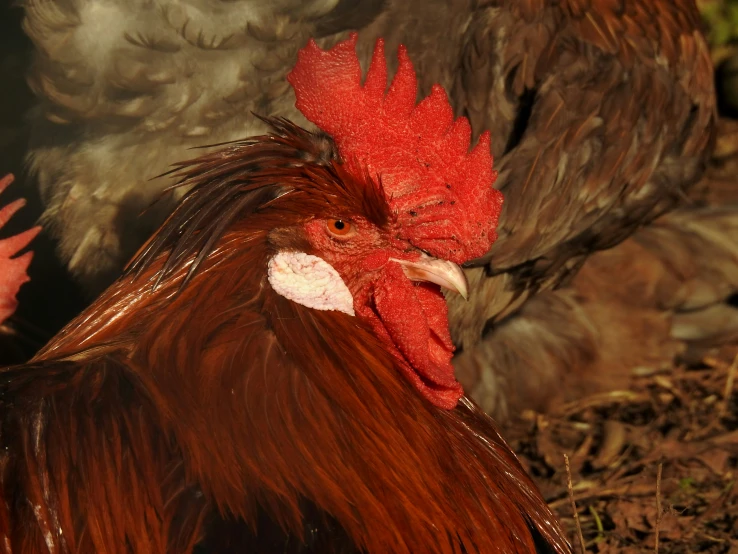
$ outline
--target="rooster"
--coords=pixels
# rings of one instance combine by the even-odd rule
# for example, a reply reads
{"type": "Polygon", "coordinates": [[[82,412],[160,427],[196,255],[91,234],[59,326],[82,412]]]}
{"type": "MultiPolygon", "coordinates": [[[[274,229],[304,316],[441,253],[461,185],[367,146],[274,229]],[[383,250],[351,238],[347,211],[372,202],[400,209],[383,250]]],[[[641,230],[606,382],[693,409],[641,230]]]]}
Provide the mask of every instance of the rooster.
{"type": "Polygon", "coordinates": [[[398,50],[399,68],[386,94],[387,74],[382,41],[378,43],[363,86],[355,35],[326,52],[310,41],[289,76],[301,112],[321,129],[313,134],[282,118],[267,119],[269,134],[235,142],[177,167],[178,185],[190,188],[179,205],[137,255],[127,273],[43,349],[29,364],[0,372],[0,543],[5,552],[235,552],[571,552],[556,520],[487,415],[465,396],[454,376],[446,304],[438,286],[466,295],[466,279],[457,265],[485,253],[493,241],[502,198],[495,188],[487,133],[470,152],[471,127],[465,118],[456,119],[440,86],[416,106],[416,76],[405,49],[398,50]]]}

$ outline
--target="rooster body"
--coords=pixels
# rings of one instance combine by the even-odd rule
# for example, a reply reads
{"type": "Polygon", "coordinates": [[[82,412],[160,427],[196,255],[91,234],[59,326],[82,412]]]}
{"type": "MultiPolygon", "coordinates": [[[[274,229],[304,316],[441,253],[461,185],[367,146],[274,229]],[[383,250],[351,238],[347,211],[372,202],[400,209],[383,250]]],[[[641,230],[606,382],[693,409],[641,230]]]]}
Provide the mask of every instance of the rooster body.
{"type": "Polygon", "coordinates": [[[192,188],[135,259],[127,275],[117,281],[28,364],[0,372],[0,543],[6,552],[320,552],[436,552],[565,553],[571,551],[547,506],[488,417],[462,394],[453,374],[446,305],[438,284],[465,293],[465,281],[457,263],[485,252],[493,240],[501,199],[495,190],[486,134],[469,153],[471,129],[466,119],[455,120],[441,88],[415,107],[415,76],[406,53],[400,49],[400,68],[385,97],[387,75],[381,41],[362,87],[355,36],[325,53],[311,41],[290,77],[301,111],[325,131],[314,135],[283,119],[272,119],[273,133],[232,144],[179,167],[179,185],[192,188]]]}
{"type": "MultiPolygon", "coordinates": [[[[435,61],[432,56],[418,60],[419,72],[447,86],[457,113],[468,116],[474,129],[495,129],[492,145],[499,176],[495,186],[506,195],[497,242],[468,275],[478,299],[473,304],[451,303],[452,332],[458,345],[470,350],[482,337],[539,291],[553,289],[569,281],[592,253],[615,246],[639,228],[676,206],[703,174],[713,138],[716,119],[712,66],[695,2],[538,1],[496,1],[482,3],[458,37],[457,70],[440,75],[429,68],[435,61]]],[[[389,33],[389,24],[379,32],[389,33]]]]}

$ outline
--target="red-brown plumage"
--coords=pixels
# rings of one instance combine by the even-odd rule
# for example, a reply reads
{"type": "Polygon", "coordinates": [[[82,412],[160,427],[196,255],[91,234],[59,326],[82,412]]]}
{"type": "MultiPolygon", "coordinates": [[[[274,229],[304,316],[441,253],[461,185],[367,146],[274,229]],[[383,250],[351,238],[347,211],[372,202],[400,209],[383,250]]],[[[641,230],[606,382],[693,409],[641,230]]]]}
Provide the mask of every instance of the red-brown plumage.
{"type": "MultiPolygon", "coordinates": [[[[274,134],[242,141],[179,167],[182,185],[194,185],[173,214],[140,253],[128,272],[27,364],[0,372],[0,548],[7,552],[160,552],[227,551],[345,553],[477,552],[492,553],[570,552],[552,513],[486,415],[465,398],[453,409],[438,408],[405,370],[417,361],[391,328],[389,341],[377,331],[385,321],[377,294],[394,282],[409,282],[386,260],[370,267],[388,253],[408,259],[419,258],[418,250],[398,233],[398,221],[383,190],[365,173],[347,168],[330,138],[306,132],[283,120],[272,120],[274,134]],[[266,266],[275,253],[292,251],[318,255],[335,266],[351,291],[357,315],[307,308],[276,293],[267,277],[266,266]],[[356,237],[347,242],[327,240],[326,222],[335,219],[356,224],[356,237]]],[[[432,285],[418,285],[414,292],[431,334],[446,316],[431,307],[441,293],[432,285]]]]}

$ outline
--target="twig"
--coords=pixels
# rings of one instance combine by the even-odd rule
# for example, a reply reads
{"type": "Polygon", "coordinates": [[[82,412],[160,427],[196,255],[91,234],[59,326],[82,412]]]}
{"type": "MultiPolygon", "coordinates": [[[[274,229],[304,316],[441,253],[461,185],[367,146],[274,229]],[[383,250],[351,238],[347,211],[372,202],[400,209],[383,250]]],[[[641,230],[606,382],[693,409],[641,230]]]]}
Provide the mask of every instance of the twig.
{"type": "Polygon", "coordinates": [[[719,412],[721,417],[725,416],[728,411],[734,385],[736,372],[738,371],[738,354],[736,354],[731,365],[729,367],[723,395],[723,400],[721,404],[719,412]]]}
{"type": "MultiPolygon", "coordinates": [[[[622,479],[622,484],[617,486],[605,489],[598,488],[598,484],[592,483],[591,487],[576,494],[575,499],[582,501],[607,498],[610,497],[618,497],[627,494],[633,497],[651,497],[653,493],[652,485],[650,483],[636,484],[632,482],[637,477],[627,477],[622,479]]],[[[563,497],[548,504],[551,508],[557,508],[564,504],[568,499],[563,497]]]]}
{"type": "Polygon", "coordinates": [[[574,497],[572,479],[570,467],[569,458],[567,454],[564,454],[565,465],[567,476],[567,483],[570,502],[581,548],[582,554],[586,554],[585,544],[580,521],[574,497]]]}
{"type": "Polygon", "coordinates": [[[657,511],[655,527],[655,553],[658,554],[659,553],[660,525],[662,516],[661,493],[661,485],[662,471],[663,463],[659,463],[657,472],[656,491],[656,505],[657,511]]]}
{"type": "Polygon", "coordinates": [[[588,508],[590,513],[594,519],[598,534],[592,542],[597,543],[602,541],[605,537],[604,531],[604,527],[601,519],[595,508],[591,504],[588,508]]]}

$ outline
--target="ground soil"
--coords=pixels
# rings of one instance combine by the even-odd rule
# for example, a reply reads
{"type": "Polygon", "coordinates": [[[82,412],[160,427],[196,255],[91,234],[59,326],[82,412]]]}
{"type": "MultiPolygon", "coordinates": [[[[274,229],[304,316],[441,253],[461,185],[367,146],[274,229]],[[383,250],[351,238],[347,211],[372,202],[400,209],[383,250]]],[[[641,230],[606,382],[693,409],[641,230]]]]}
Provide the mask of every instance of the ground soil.
{"type": "Polygon", "coordinates": [[[692,367],[675,367],[670,371],[645,376],[631,389],[590,396],[563,406],[546,415],[526,412],[508,426],[506,436],[554,510],[561,518],[577,551],[593,553],[636,553],[640,552],[738,554],[738,427],[738,348],[725,347],[699,365],[692,367]],[[567,473],[565,455],[571,470],[567,473]]]}

